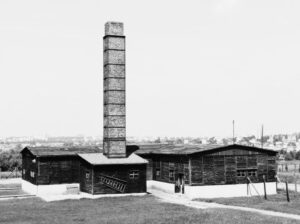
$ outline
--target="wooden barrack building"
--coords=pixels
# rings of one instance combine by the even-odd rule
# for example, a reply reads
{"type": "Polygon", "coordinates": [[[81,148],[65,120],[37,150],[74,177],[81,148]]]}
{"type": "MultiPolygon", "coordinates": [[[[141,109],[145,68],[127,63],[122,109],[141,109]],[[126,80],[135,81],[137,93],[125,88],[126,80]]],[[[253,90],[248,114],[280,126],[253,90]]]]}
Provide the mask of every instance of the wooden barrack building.
{"type": "Polygon", "coordinates": [[[135,152],[142,157],[148,160],[147,175],[147,180],[155,180],[170,183],[180,182],[184,181],[185,184],[193,186],[208,185],[238,184],[247,182],[247,176],[254,183],[263,182],[265,177],[265,182],[274,182],[276,174],[276,151],[260,148],[234,144],[229,146],[211,145],[190,146],[158,145],[141,145],[139,150],[135,152]]]}

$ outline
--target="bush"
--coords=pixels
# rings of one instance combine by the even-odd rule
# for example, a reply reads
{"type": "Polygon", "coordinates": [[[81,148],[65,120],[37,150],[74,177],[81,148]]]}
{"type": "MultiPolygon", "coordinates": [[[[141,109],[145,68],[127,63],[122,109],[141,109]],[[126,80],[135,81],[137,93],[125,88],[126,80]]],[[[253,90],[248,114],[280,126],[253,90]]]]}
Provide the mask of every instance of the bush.
{"type": "Polygon", "coordinates": [[[7,171],[12,170],[16,168],[19,170],[21,169],[22,164],[20,152],[19,150],[12,149],[14,150],[2,151],[0,151],[0,167],[2,171],[7,171]]]}

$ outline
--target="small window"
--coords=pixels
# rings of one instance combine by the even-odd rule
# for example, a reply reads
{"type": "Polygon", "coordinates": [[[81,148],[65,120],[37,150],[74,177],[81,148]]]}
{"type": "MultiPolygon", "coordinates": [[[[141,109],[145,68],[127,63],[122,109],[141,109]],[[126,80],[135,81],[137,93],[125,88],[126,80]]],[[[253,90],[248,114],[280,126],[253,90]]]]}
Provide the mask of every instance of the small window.
{"type": "Polygon", "coordinates": [[[33,158],[32,163],[36,163],[36,159],[34,159],[33,158]]]}
{"type": "Polygon", "coordinates": [[[88,171],[86,171],[86,179],[89,179],[90,177],[90,172],[88,171]]]}
{"type": "Polygon", "coordinates": [[[135,170],[131,171],[129,173],[129,178],[132,179],[138,179],[139,177],[139,171],[135,170]]]}
{"type": "Polygon", "coordinates": [[[34,171],[30,171],[30,175],[33,179],[35,175],[34,171]]]}
{"type": "Polygon", "coordinates": [[[248,177],[246,176],[252,177],[256,177],[257,175],[257,171],[255,170],[237,170],[237,177],[248,177]]]}
{"type": "Polygon", "coordinates": [[[256,170],[249,170],[248,172],[248,176],[252,177],[256,177],[257,175],[257,174],[256,170]]]}
{"type": "Polygon", "coordinates": [[[246,171],[244,170],[237,170],[237,177],[246,177],[246,171]]]}
{"type": "Polygon", "coordinates": [[[169,173],[169,180],[171,181],[175,181],[175,175],[174,170],[170,170],[169,173]]]}
{"type": "Polygon", "coordinates": [[[156,169],[156,176],[159,177],[160,175],[160,169],[156,169]]]}
{"type": "Polygon", "coordinates": [[[24,175],[26,174],[26,170],[24,168],[22,171],[23,176],[24,175]]]}

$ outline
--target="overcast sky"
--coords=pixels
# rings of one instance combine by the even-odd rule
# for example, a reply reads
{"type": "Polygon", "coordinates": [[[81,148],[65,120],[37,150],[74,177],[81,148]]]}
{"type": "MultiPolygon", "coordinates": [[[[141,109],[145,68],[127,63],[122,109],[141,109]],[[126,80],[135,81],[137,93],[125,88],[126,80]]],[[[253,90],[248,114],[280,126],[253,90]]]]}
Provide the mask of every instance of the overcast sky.
{"type": "Polygon", "coordinates": [[[300,130],[300,1],[279,0],[263,0],[239,1],[235,0],[179,1],[170,0],[132,1],[100,1],[54,0],[48,1],[34,0],[0,0],[0,136],[61,135],[102,135],[103,113],[103,70],[102,39],[105,21],[124,21],[127,49],[126,55],[127,121],[127,136],[230,136],[232,132],[232,119],[236,121],[236,135],[258,134],[263,122],[266,134],[281,133],[291,133],[300,130]]]}

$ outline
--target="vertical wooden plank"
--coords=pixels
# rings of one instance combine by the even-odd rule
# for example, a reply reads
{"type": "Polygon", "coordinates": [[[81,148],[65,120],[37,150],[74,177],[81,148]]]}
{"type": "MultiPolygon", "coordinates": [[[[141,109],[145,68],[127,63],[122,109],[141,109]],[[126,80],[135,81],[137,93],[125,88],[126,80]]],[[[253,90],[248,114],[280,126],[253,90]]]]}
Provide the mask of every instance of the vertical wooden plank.
{"type": "Polygon", "coordinates": [[[203,183],[206,184],[215,184],[215,172],[213,162],[214,164],[214,157],[212,156],[203,156],[203,183]]]}
{"type": "Polygon", "coordinates": [[[214,180],[216,184],[225,184],[225,173],[224,160],[224,156],[214,156],[213,166],[214,172],[215,177],[214,180]]]}
{"type": "Polygon", "coordinates": [[[91,189],[92,187],[91,191],[92,189],[92,194],[94,194],[94,167],[91,168],[92,172],[91,171],[92,179],[92,184],[91,189]]]}
{"type": "Polygon", "coordinates": [[[203,182],[203,157],[201,156],[197,156],[195,157],[191,157],[190,160],[191,166],[190,170],[191,176],[191,182],[194,184],[202,184],[203,182]]]}
{"type": "Polygon", "coordinates": [[[192,172],[191,159],[192,158],[188,157],[188,162],[189,168],[188,166],[189,170],[189,185],[192,185],[192,172]]]}
{"type": "Polygon", "coordinates": [[[236,182],[236,161],[235,157],[231,156],[225,156],[225,170],[226,180],[226,184],[235,184],[236,182]]]}

